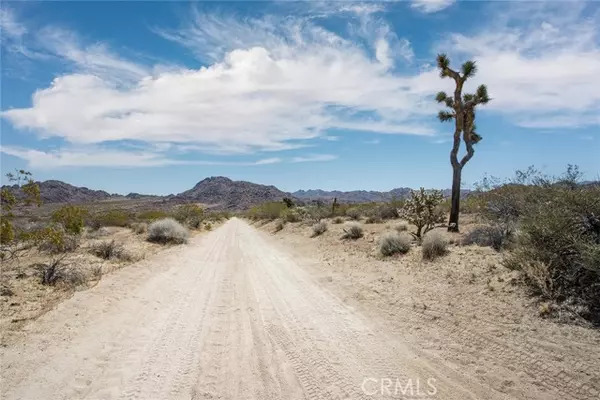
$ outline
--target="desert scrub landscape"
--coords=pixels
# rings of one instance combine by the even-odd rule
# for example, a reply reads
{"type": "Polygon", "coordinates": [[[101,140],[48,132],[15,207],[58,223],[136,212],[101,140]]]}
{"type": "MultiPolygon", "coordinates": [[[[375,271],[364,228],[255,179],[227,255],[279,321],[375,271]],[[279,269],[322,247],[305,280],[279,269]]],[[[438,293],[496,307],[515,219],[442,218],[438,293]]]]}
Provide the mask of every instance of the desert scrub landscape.
{"type": "Polygon", "coordinates": [[[64,204],[43,208],[36,184],[27,172],[21,170],[23,197],[15,197],[4,191],[2,198],[2,239],[0,253],[2,260],[2,269],[0,277],[0,330],[2,334],[2,345],[6,345],[19,335],[25,325],[50,310],[76,292],[94,287],[105,275],[138,262],[171,246],[185,244],[190,236],[198,235],[202,230],[210,230],[229,216],[225,213],[205,213],[203,208],[195,204],[173,205],[169,208],[136,212],[126,208],[113,208],[116,204],[110,204],[109,209],[105,204],[95,203],[82,205],[64,204]]]}
{"type": "Polygon", "coordinates": [[[476,282],[486,283],[479,293],[492,298],[497,291],[518,294],[521,302],[526,297],[527,308],[532,314],[561,323],[570,323],[593,328],[600,324],[600,257],[600,189],[597,184],[579,184],[580,175],[576,166],[570,166],[563,175],[556,177],[545,176],[532,167],[525,171],[517,171],[514,178],[501,182],[486,178],[478,185],[479,189],[464,199],[462,233],[446,231],[444,223],[449,205],[438,190],[414,190],[409,198],[388,203],[340,204],[335,200],[330,204],[292,205],[288,202],[263,204],[250,210],[247,215],[253,223],[284,239],[287,233],[319,239],[318,245],[325,243],[345,254],[337,256],[344,260],[350,255],[361,255],[386,262],[391,269],[416,262],[412,269],[427,271],[432,263],[444,267],[437,270],[436,278],[454,282],[461,288],[470,287],[476,282]],[[299,217],[290,221],[288,217],[291,213],[299,217]]]}

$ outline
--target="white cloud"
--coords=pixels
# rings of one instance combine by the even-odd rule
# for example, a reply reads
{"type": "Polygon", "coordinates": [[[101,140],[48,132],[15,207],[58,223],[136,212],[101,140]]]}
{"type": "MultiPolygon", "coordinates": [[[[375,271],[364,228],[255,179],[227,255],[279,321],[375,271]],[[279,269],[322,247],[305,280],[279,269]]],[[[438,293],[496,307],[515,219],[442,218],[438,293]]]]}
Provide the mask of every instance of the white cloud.
{"type": "Polygon", "coordinates": [[[412,0],[412,3],[411,7],[420,11],[424,13],[433,13],[444,9],[452,5],[457,0],[412,0]]]}
{"type": "Polygon", "coordinates": [[[498,15],[497,22],[491,24],[489,28],[472,36],[461,34],[452,35],[449,45],[458,56],[473,58],[477,60],[479,71],[472,84],[487,83],[493,100],[485,108],[507,115],[516,123],[525,127],[577,127],[600,124],[600,82],[597,77],[600,70],[600,18],[587,13],[584,5],[568,2],[549,6],[538,4],[510,4],[508,12],[498,15]]]}
{"type": "MultiPolygon", "coordinates": [[[[36,91],[28,108],[4,110],[1,115],[18,128],[32,130],[40,137],[60,137],[75,148],[125,140],[143,144],[142,148],[132,152],[135,163],[148,166],[180,162],[164,156],[164,148],[180,157],[182,153],[248,154],[260,151],[276,152],[314,145],[314,138],[328,138],[329,129],[395,134],[434,136],[439,125],[431,118],[437,107],[432,97],[439,89],[450,89],[451,81],[440,79],[433,66],[427,65],[416,73],[395,67],[414,59],[413,47],[373,10],[355,14],[347,35],[326,30],[312,18],[268,17],[258,20],[196,13],[190,25],[178,31],[160,31],[163,36],[190,49],[207,66],[197,69],[175,68],[159,69],[125,59],[102,43],[87,43],[71,32],[47,26],[36,35],[35,48],[69,63],[76,70],[56,77],[50,86],[36,91]]],[[[452,34],[440,47],[449,52],[456,66],[461,59],[475,58],[479,66],[479,75],[469,83],[469,90],[479,82],[487,83],[493,100],[485,109],[506,116],[524,127],[566,127],[600,125],[600,88],[597,73],[600,69],[599,23],[595,17],[584,18],[585,9],[567,4],[548,12],[495,13],[493,23],[485,23],[485,30],[469,34],[452,34]],[[523,19],[515,23],[515,14],[523,19]]],[[[85,161],[85,152],[70,150],[47,152],[20,149],[18,155],[37,165],[108,165],[130,162],[119,153],[102,153],[85,161]]],[[[18,20],[1,17],[15,35],[31,35],[26,28],[18,29],[18,20]]],[[[322,161],[336,157],[331,155],[296,156],[291,162],[322,161]]],[[[278,158],[267,158],[249,165],[285,162],[278,158]]]]}
{"type": "Polygon", "coordinates": [[[169,158],[157,152],[116,150],[98,148],[62,149],[50,151],[44,151],[19,147],[3,146],[0,151],[5,154],[25,160],[29,168],[36,169],[48,169],[68,167],[133,167],[138,168],[171,165],[221,165],[244,166],[265,165],[283,162],[281,158],[269,158],[246,162],[229,161],[184,160],[169,158]]]}
{"type": "Polygon", "coordinates": [[[314,155],[303,156],[293,157],[291,160],[292,163],[315,162],[331,161],[337,159],[337,156],[329,154],[312,154],[314,155]]]}
{"type": "Polygon", "coordinates": [[[109,81],[117,82],[138,81],[150,75],[150,69],[146,67],[124,59],[117,54],[110,51],[107,45],[100,43],[96,43],[89,45],[84,45],[81,40],[77,35],[70,31],[54,27],[47,27],[40,30],[37,35],[36,44],[51,54],[73,64],[78,71],[96,76],[109,81]]]}
{"type": "MultiPolygon", "coordinates": [[[[362,46],[304,20],[286,19],[280,24],[269,19],[244,21],[197,14],[196,24],[171,38],[203,54],[220,60],[199,69],[181,69],[151,73],[148,68],[120,59],[103,45],[83,45],[74,35],[55,29],[47,29],[43,46],[78,66],[80,72],[57,77],[50,86],[35,92],[31,108],[6,110],[1,114],[19,128],[32,130],[44,137],[58,136],[73,144],[90,144],[108,141],[131,140],[153,143],[175,142],[219,150],[237,152],[288,148],[322,135],[331,127],[394,134],[428,135],[433,130],[417,122],[423,114],[433,110],[433,101],[424,104],[418,81],[389,73],[390,54],[380,63],[362,46]],[[125,76],[129,85],[117,85],[125,76]],[[370,114],[368,119],[358,117],[364,113],[370,114]]],[[[380,41],[393,36],[386,28],[377,36],[380,41]]]]}
{"type": "Polygon", "coordinates": [[[19,38],[27,33],[27,28],[23,24],[19,22],[11,9],[4,6],[0,10],[0,30],[3,40],[7,38],[19,38]]]}

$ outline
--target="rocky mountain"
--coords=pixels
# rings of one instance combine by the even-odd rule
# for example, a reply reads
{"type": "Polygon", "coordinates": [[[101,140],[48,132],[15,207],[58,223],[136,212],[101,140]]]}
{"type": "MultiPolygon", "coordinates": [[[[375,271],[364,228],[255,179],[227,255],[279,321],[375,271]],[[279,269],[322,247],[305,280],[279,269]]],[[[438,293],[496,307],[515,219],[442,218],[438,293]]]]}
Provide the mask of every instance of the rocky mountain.
{"type": "Polygon", "coordinates": [[[279,201],[286,197],[292,197],[291,195],[280,190],[273,186],[262,185],[244,181],[234,181],[228,178],[219,176],[220,177],[209,177],[199,182],[191,189],[174,196],[174,199],[180,201],[191,201],[214,205],[215,208],[222,209],[246,209],[254,205],[269,201],[279,201]]]}
{"type": "MultiPolygon", "coordinates": [[[[47,180],[49,181],[38,182],[40,189],[41,199],[43,203],[81,203],[99,201],[111,199],[122,198],[123,196],[115,194],[111,194],[102,190],[94,190],[83,187],[77,187],[61,181],[55,180],[47,180]]],[[[22,197],[22,193],[17,185],[11,186],[3,186],[2,189],[7,188],[18,198],[22,197]]]]}

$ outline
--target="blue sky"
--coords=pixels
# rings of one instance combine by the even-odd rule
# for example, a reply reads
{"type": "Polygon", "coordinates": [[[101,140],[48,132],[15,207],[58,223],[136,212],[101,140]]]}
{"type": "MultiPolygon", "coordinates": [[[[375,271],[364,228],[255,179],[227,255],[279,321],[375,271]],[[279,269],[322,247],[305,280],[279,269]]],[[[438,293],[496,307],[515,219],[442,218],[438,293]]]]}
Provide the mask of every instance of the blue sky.
{"type": "Polygon", "coordinates": [[[468,83],[467,91],[486,82],[492,101],[478,112],[477,125],[483,139],[462,175],[466,187],[487,174],[502,177],[533,164],[551,174],[561,173],[567,164],[578,164],[588,179],[600,174],[600,2],[457,2],[446,0],[398,2],[114,2],[3,2],[0,16],[2,61],[1,84],[2,173],[18,168],[30,169],[38,180],[59,179],[77,185],[123,193],[134,192],[164,194],[184,191],[205,177],[219,175],[273,185],[288,191],[311,188],[388,190],[400,186],[449,188],[451,175],[449,159],[451,125],[436,121],[435,92],[452,89],[450,81],[440,79],[434,65],[436,53],[447,52],[455,66],[470,58],[478,62],[479,74],[468,83]]]}

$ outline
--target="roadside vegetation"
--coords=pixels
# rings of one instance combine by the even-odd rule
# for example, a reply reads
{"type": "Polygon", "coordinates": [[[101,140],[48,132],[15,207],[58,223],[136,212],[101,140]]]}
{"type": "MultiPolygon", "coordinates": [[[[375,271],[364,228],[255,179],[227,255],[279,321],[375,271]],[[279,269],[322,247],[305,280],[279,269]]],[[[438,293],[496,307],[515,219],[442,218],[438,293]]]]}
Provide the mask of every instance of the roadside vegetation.
{"type": "Polygon", "coordinates": [[[465,228],[463,233],[445,232],[451,203],[439,191],[422,188],[411,192],[407,198],[385,203],[342,204],[337,202],[307,202],[303,204],[287,204],[283,202],[272,202],[256,206],[246,213],[246,217],[261,224],[275,220],[275,231],[281,231],[286,223],[305,228],[306,236],[319,237],[328,230],[336,237],[349,242],[360,241],[375,242],[371,250],[391,262],[404,255],[418,250],[424,263],[441,263],[450,254],[480,247],[488,247],[501,254],[503,266],[509,271],[518,271],[520,281],[541,304],[545,304],[544,317],[557,316],[563,321],[568,314],[572,320],[593,324],[600,324],[600,183],[583,184],[577,166],[568,166],[566,173],[556,177],[545,176],[532,167],[525,171],[516,171],[514,178],[503,181],[487,177],[477,184],[477,189],[462,200],[462,212],[465,217],[465,228]],[[374,237],[369,226],[384,225],[385,229],[374,237]]]}

